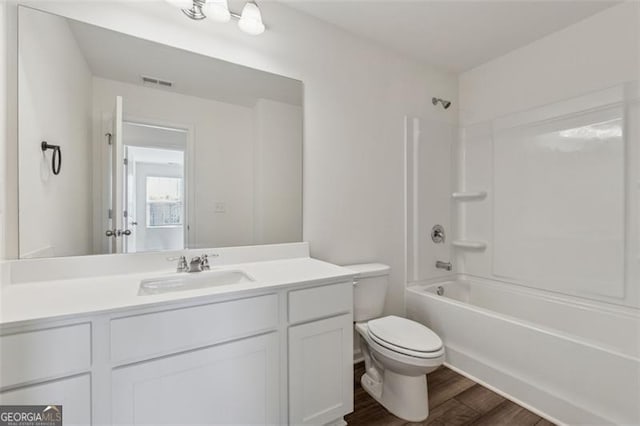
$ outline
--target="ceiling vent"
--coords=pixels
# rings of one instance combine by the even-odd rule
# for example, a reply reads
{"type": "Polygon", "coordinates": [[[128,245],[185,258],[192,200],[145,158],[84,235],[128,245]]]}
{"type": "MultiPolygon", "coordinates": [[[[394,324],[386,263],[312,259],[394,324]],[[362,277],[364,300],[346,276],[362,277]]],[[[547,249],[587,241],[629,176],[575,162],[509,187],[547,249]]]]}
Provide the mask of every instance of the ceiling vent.
{"type": "Polygon", "coordinates": [[[170,88],[173,86],[173,82],[167,80],[163,80],[158,78],[142,75],[141,78],[144,86],[145,85],[150,86],[150,85],[166,87],[166,88],[170,88]]]}

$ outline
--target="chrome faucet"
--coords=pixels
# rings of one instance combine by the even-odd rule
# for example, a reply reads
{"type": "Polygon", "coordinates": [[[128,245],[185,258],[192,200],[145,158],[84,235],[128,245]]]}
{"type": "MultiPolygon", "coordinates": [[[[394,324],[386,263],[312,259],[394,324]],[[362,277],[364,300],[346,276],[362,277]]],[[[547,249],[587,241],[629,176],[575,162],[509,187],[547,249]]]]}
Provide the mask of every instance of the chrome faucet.
{"type": "Polygon", "coordinates": [[[175,257],[170,257],[166,259],[169,261],[179,261],[176,270],[179,273],[183,272],[190,273],[206,271],[210,269],[209,257],[219,257],[219,255],[215,253],[210,254],[203,254],[200,256],[193,257],[188,263],[185,256],[183,255],[175,257]]]}
{"type": "Polygon", "coordinates": [[[451,271],[452,270],[452,266],[451,262],[436,261],[436,265],[435,263],[436,268],[441,269],[443,269],[447,271],[451,271]]]}
{"type": "Polygon", "coordinates": [[[200,256],[196,256],[190,260],[189,265],[188,272],[191,273],[198,272],[202,272],[203,268],[202,269],[203,262],[202,258],[200,256]]]}

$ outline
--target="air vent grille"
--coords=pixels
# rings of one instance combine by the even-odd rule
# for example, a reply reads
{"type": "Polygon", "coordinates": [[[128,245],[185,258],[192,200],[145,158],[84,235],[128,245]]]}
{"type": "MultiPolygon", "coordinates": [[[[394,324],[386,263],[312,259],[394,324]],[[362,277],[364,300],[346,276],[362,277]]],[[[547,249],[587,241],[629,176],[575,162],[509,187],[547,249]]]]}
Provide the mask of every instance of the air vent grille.
{"type": "Polygon", "coordinates": [[[144,85],[157,85],[169,88],[173,86],[173,82],[166,80],[164,80],[154,77],[142,75],[141,78],[144,85]]]}

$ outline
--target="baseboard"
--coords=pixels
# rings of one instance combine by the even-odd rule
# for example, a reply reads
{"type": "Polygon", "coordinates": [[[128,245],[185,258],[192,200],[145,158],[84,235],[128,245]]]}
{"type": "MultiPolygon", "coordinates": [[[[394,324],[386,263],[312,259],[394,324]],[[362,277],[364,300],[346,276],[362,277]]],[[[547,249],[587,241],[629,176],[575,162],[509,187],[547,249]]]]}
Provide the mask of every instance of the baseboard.
{"type": "Polygon", "coordinates": [[[543,418],[558,425],[577,424],[611,424],[612,422],[597,415],[581,407],[575,405],[543,389],[538,388],[523,380],[507,373],[494,366],[470,356],[450,346],[446,346],[446,360],[444,365],[462,375],[512,401],[543,418]],[[567,420],[562,420],[559,415],[553,413],[565,413],[562,417],[567,420]]]}

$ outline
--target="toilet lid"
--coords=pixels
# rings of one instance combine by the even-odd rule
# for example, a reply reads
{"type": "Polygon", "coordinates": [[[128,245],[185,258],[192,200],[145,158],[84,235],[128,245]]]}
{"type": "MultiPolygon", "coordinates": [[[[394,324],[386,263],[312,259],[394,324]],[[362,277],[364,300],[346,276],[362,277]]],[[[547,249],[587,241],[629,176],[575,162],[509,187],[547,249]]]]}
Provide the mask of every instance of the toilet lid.
{"type": "Polygon", "coordinates": [[[381,344],[387,343],[393,347],[418,352],[434,352],[440,350],[443,345],[441,339],[431,330],[427,327],[414,321],[408,319],[395,316],[388,316],[381,318],[372,320],[367,323],[369,333],[381,344]]]}

